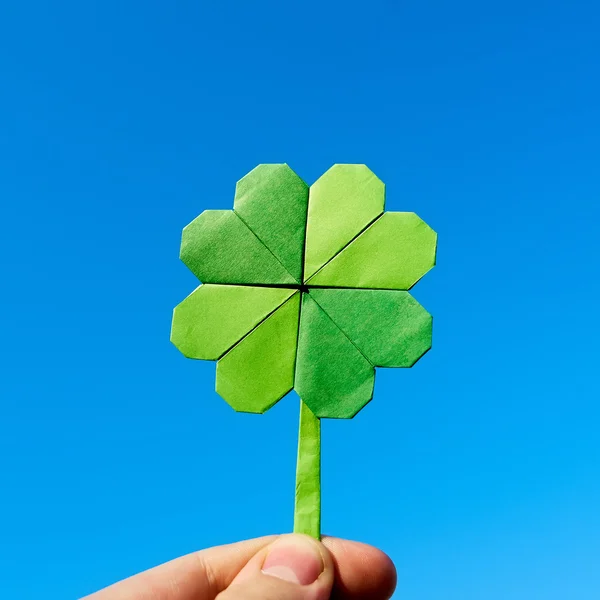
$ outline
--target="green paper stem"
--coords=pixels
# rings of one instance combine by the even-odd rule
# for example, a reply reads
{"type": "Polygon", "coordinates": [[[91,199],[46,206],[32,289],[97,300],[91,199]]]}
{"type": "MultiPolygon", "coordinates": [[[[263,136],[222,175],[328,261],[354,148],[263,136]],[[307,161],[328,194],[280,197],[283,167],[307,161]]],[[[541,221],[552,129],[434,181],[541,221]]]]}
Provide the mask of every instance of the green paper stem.
{"type": "Polygon", "coordinates": [[[320,541],[321,502],[320,485],[320,464],[321,460],[320,437],[320,422],[301,399],[300,408],[300,418],[295,501],[294,532],[308,535],[320,541]]]}

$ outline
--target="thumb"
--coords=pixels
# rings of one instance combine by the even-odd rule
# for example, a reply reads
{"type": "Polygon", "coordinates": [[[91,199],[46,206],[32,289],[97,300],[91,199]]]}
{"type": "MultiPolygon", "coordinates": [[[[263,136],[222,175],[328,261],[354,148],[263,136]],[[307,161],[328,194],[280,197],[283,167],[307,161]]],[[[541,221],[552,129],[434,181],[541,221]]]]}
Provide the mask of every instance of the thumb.
{"type": "Polygon", "coordinates": [[[241,570],[227,589],[217,596],[217,600],[325,600],[329,599],[334,579],[334,563],[331,555],[324,545],[305,535],[294,534],[281,536],[275,541],[255,554],[241,570]]]}

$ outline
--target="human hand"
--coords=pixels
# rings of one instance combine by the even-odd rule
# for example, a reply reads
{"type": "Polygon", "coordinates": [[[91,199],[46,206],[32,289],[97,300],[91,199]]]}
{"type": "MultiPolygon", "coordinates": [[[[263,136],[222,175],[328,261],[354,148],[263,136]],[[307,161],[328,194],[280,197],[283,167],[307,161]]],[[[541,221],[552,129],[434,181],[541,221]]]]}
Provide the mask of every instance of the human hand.
{"type": "Polygon", "coordinates": [[[330,598],[338,600],[387,600],[393,592],[396,584],[396,573],[392,562],[384,553],[370,546],[335,538],[326,538],[320,543],[306,536],[294,534],[259,538],[200,551],[177,559],[118,583],[82,600],[326,600],[330,598]]]}

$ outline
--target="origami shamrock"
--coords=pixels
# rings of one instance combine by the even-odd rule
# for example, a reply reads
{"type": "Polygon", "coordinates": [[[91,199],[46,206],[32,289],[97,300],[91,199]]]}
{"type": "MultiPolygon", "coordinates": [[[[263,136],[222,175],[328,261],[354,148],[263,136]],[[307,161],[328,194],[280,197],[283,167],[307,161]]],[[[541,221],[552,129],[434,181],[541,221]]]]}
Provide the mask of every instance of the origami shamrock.
{"type": "Polygon", "coordinates": [[[372,399],[376,367],[411,367],[431,346],[432,317],[407,292],[435,263],[436,233],[413,212],[384,212],[385,186],[365,165],[334,165],[309,188],[286,164],[260,164],[237,183],[233,210],[206,210],[183,230],[180,258],[203,283],[174,310],[171,340],[187,358],[217,360],[216,391],[238,412],[263,413],[294,388],[301,399],[301,412],[296,495],[295,530],[320,537],[320,418],[351,418],[372,399]]]}

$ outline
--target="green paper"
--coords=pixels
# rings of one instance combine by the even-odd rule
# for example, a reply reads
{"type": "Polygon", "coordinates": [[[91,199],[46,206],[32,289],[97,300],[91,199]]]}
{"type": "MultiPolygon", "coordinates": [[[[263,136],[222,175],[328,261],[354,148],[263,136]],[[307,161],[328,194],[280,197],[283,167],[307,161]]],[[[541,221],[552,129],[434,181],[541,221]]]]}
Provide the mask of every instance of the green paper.
{"type": "Polygon", "coordinates": [[[436,233],[414,213],[406,212],[389,212],[384,214],[343,250],[307,282],[310,286],[386,289],[408,290],[426,273],[435,265],[436,241],[436,233]]]}
{"type": "Polygon", "coordinates": [[[338,289],[312,288],[309,294],[333,321],[373,365],[381,367],[411,367],[430,349],[432,333],[432,317],[407,291],[384,290],[338,289]]]}
{"type": "Polygon", "coordinates": [[[310,187],[306,241],[304,281],[308,279],[343,248],[370,223],[384,212],[385,186],[365,165],[339,164],[333,166],[310,187]]]}
{"type": "Polygon", "coordinates": [[[203,283],[238,284],[288,285],[297,283],[292,276],[248,227],[237,214],[230,210],[207,210],[183,229],[180,258],[203,283]]]}
{"type": "Polygon", "coordinates": [[[320,538],[320,417],[351,418],[372,399],[376,367],[411,367],[431,346],[432,318],[407,291],[435,264],[436,234],[415,213],[384,213],[385,185],[364,165],[335,165],[309,188],[287,165],[260,165],[237,182],[233,211],[205,211],[183,230],[180,258],[204,284],[174,309],[171,340],[187,357],[217,361],[216,391],[238,412],[263,413],[294,388],[301,399],[295,502],[294,531],[320,538]]]}
{"type": "Polygon", "coordinates": [[[348,338],[316,303],[309,294],[303,294],[297,358],[295,388],[298,394],[316,416],[330,418],[351,418],[371,400],[374,386],[374,369],[371,364],[348,338]]]}
{"type": "Polygon", "coordinates": [[[313,414],[305,403],[300,401],[300,417],[295,499],[294,526],[294,532],[308,535],[320,541],[321,501],[320,487],[321,479],[320,471],[321,455],[320,430],[320,420],[313,414]]]}
{"type": "Polygon", "coordinates": [[[302,280],[302,265],[308,201],[308,185],[285,164],[264,164],[256,167],[237,183],[234,204],[234,210],[255,234],[282,264],[298,283],[302,280]]]}
{"type": "Polygon", "coordinates": [[[253,413],[263,413],[283,397],[293,388],[297,341],[300,300],[300,292],[296,293],[278,308],[218,361],[216,375],[216,391],[235,411],[253,413]]]}
{"type": "Polygon", "coordinates": [[[274,311],[293,294],[295,290],[280,288],[217,285],[206,284],[200,286],[174,309],[171,336],[171,341],[186,357],[205,360],[217,360],[235,344],[274,311]]]}

